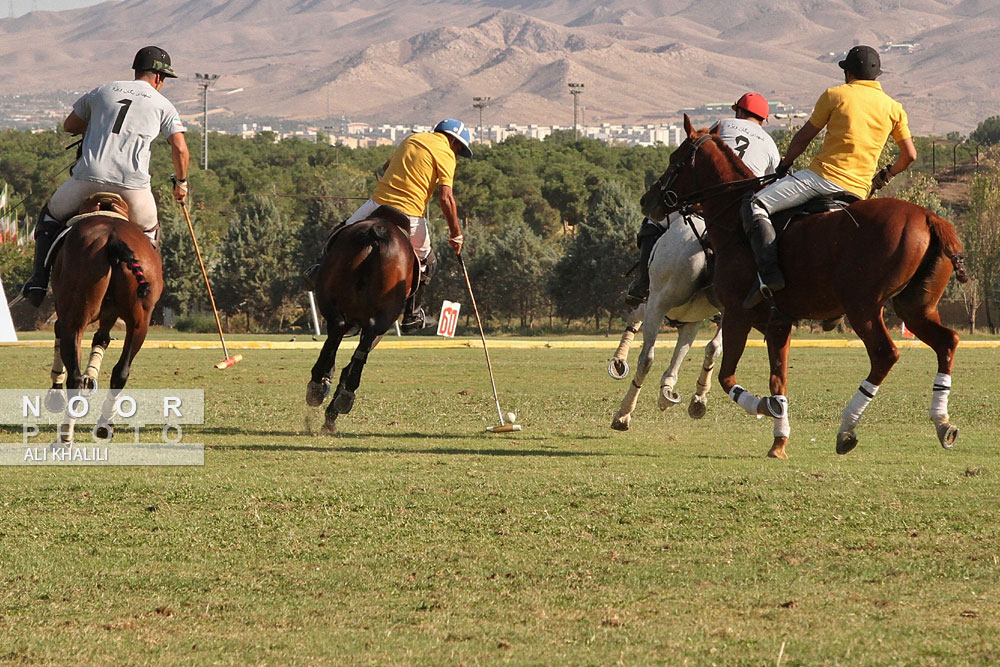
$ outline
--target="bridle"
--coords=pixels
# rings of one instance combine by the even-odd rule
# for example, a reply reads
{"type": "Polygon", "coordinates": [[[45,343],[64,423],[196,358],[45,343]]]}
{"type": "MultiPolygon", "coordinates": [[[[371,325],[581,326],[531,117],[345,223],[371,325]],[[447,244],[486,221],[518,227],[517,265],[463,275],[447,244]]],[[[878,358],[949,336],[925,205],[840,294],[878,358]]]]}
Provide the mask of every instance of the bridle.
{"type": "Polygon", "coordinates": [[[698,150],[712,138],[712,134],[704,134],[693,140],[688,139],[679,147],[678,151],[686,148],[688,152],[672,163],[657,182],[656,186],[666,213],[668,214],[690,208],[705,199],[747,188],[770,183],[778,179],[777,174],[770,174],[765,176],[722,183],[702,188],[697,188],[689,194],[681,197],[672,189],[685,162],[693,172],[698,150]]]}

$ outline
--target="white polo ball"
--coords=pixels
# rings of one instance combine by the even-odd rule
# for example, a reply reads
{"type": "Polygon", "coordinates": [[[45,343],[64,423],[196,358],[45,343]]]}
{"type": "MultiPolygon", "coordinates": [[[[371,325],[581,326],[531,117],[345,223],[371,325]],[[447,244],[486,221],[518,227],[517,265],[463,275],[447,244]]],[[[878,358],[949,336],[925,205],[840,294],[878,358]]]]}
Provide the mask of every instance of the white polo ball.
{"type": "Polygon", "coordinates": [[[516,414],[513,412],[508,412],[505,416],[506,422],[512,424],[516,423],[516,418],[517,420],[516,414]]]}

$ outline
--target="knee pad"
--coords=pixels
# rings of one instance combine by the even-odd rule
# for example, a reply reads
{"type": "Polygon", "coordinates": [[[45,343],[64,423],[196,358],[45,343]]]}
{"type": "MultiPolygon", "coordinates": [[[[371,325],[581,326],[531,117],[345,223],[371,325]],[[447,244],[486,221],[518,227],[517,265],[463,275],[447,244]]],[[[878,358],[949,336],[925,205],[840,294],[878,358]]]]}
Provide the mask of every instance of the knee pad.
{"type": "Polygon", "coordinates": [[[432,248],[423,262],[423,269],[421,273],[421,283],[426,283],[430,281],[436,271],[437,265],[437,258],[432,248]]]}

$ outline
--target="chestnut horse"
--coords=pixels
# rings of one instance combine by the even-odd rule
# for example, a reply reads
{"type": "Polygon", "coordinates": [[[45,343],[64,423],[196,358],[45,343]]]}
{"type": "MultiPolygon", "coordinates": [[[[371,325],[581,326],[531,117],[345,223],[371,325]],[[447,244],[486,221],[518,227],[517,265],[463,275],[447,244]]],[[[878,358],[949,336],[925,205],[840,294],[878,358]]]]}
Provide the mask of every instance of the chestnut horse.
{"type": "Polygon", "coordinates": [[[328,337],[311,372],[311,380],[307,386],[306,403],[314,408],[320,406],[330,391],[332,374],[337,352],[343,338],[353,328],[360,329],[360,339],[351,361],[342,371],[337,389],[325,412],[325,430],[333,434],[338,415],[348,413],[352,409],[363,369],[370,352],[402,312],[407,297],[418,284],[420,266],[409,239],[409,219],[402,213],[388,206],[381,206],[373,212],[371,218],[338,228],[329,239],[317,278],[317,306],[328,324],[328,337]]]}
{"type": "MultiPolygon", "coordinates": [[[[161,258],[149,239],[128,217],[128,206],[117,194],[97,193],[85,200],[77,216],[70,220],[61,242],[53,247],[52,285],[56,312],[54,358],[51,374],[52,386],[46,398],[46,405],[58,410],[66,399],[66,390],[95,390],[104,354],[110,342],[110,331],[119,318],[125,322],[126,332],[122,354],[112,372],[108,402],[112,400],[128,381],[132,362],[146,338],[153,309],[160,297],[163,287],[161,258]],[[98,320],[98,330],[94,335],[89,363],[81,372],[80,347],[85,327],[98,320]]],[[[97,438],[106,439],[113,435],[113,425],[108,418],[110,406],[107,402],[95,432],[97,438]]],[[[60,443],[73,441],[73,420],[67,418],[57,437],[60,443]]]]}
{"type": "Polygon", "coordinates": [[[774,419],[773,442],[768,457],[787,458],[785,448],[790,434],[786,385],[792,319],[831,319],[845,314],[867,349],[871,371],[844,411],[836,442],[838,455],[851,451],[858,444],[855,429],[863,412],[900,355],[883,321],[883,307],[889,299],[909,330],[936,352],[939,369],[933,387],[930,414],[942,446],[951,448],[959,431],[950,421],[947,410],[953,360],[959,338],[956,332],[942,325],[936,307],[954,269],[960,282],[968,281],[962,266],[962,247],[951,224],[926,209],[907,202],[889,198],[862,200],[843,210],[804,217],[791,222],[778,239],[779,257],[788,285],[773,296],[773,304],[762,303],[749,311],[741,306],[748,287],[756,284],[756,266],[739,217],[739,205],[744,195],[761,184],[717,135],[707,131],[696,131],[685,114],[687,138],[671,156],[669,168],[642,198],[643,213],[653,219],[700,201],[716,258],[715,289],[724,309],[722,328],[723,352],[719,378],[724,391],[751,415],[769,415],[774,419]],[[735,372],[752,327],[765,335],[770,365],[770,396],[760,399],[736,383],[735,372]]]}

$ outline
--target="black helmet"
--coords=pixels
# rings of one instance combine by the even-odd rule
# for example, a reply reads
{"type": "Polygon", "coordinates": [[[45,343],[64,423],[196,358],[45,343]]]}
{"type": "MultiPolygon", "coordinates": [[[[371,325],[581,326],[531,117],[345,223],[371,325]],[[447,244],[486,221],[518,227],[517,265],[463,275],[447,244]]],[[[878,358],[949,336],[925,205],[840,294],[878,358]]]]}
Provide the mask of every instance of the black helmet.
{"type": "Polygon", "coordinates": [[[133,62],[132,69],[138,71],[148,71],[160,74],[168,78],[178,78],[171,66],[171,61],[169,55],[162,49],[156,46],[146,46],[139,50],[136,54],[133,62]]]}
{"type": "Polygon", "coordinates": [[[851,48],[844,59],[838,62],[839,67],[859,79],[866,80],[874,80],[881,74],[880,59],[877,51],[871,47],[860,45],[851,48]]]}

